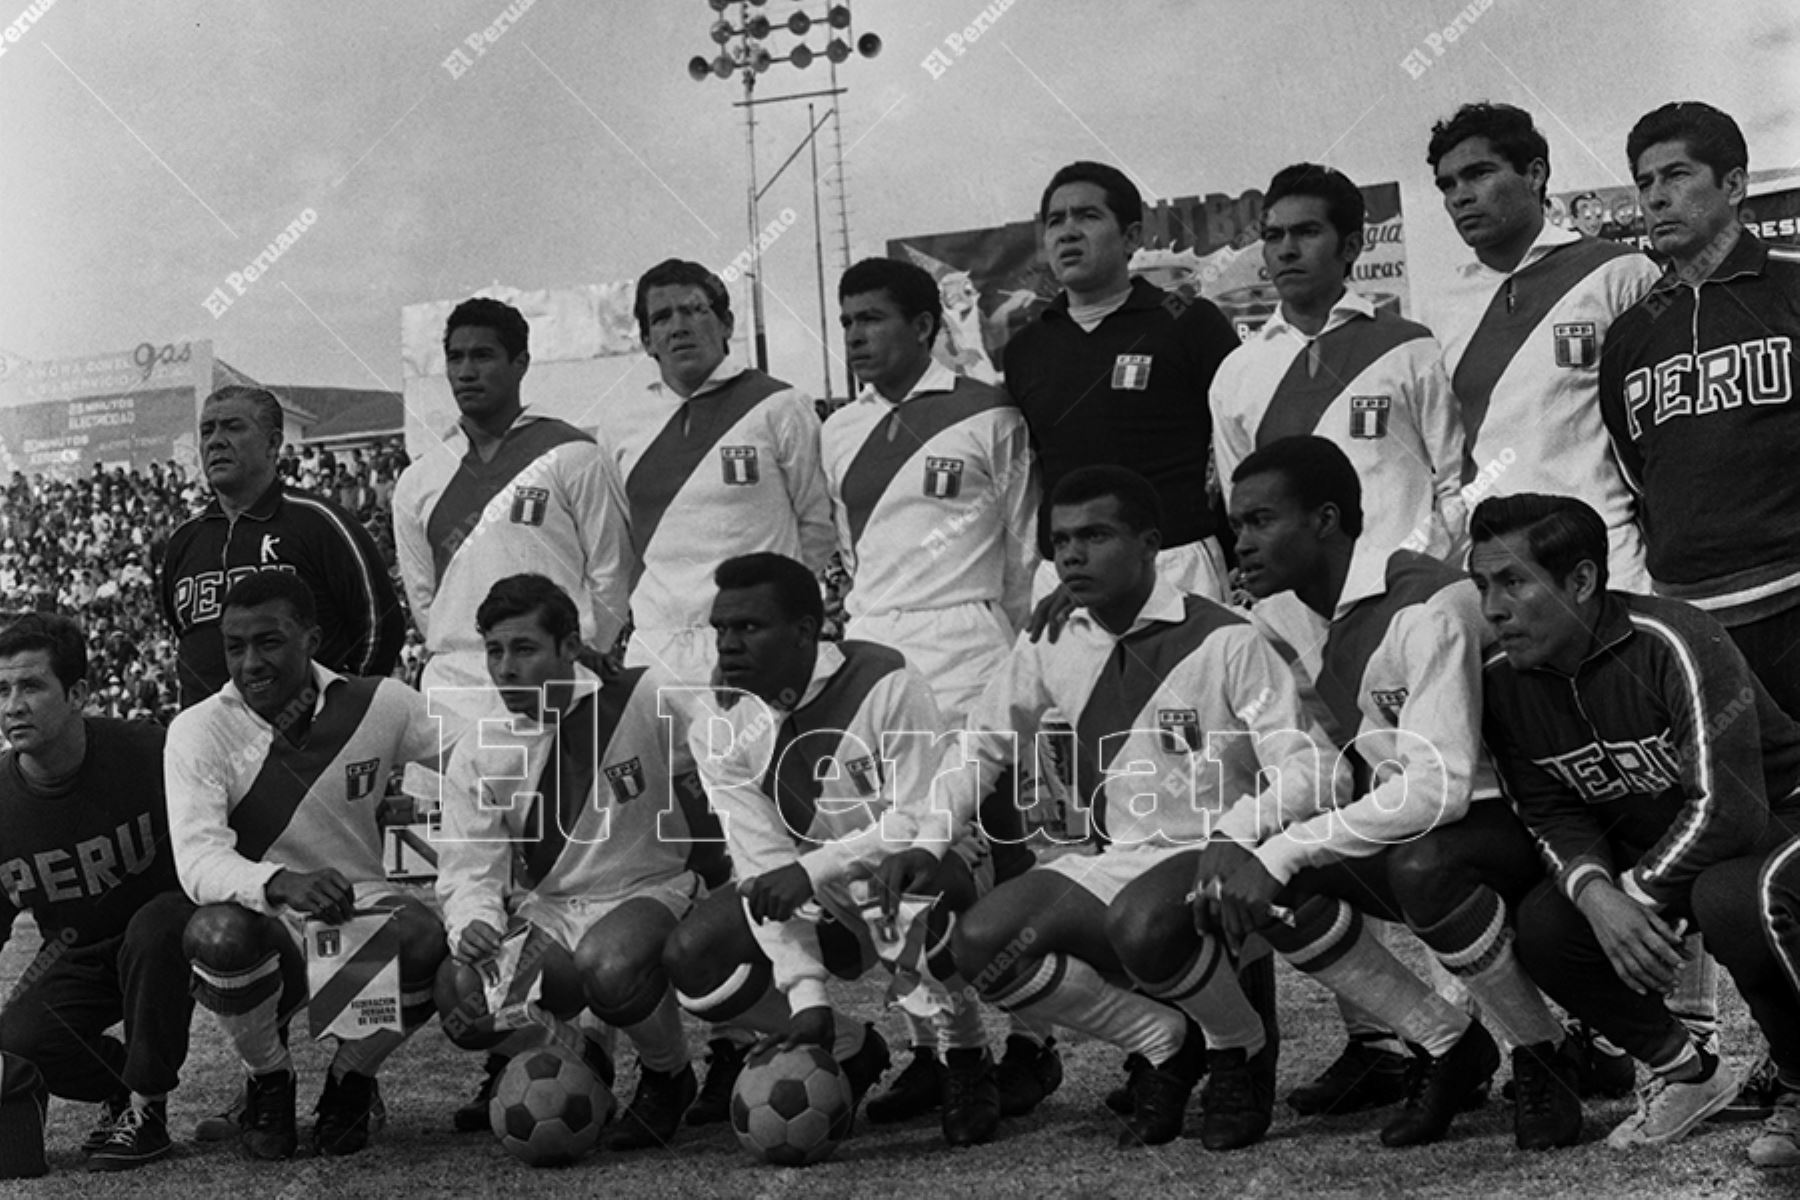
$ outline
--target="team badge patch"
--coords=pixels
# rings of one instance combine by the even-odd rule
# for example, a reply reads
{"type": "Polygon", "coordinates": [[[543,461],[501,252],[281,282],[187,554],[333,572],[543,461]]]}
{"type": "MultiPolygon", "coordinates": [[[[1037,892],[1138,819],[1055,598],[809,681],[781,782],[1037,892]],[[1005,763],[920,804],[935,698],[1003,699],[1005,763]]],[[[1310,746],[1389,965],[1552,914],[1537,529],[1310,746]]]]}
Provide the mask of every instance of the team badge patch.
{"type": "Polygon", "coordinates": [[[1200,747],[1200,733],[1197,709],[1158,709],[1156,715],[1161,748],[1168,753],[1186,753],[1198,751],[1200,747]]]}
{"type": "Polygon", "coordinates": [[[720,450],[723,480],[727,485],[742,486],[754,485],[759,481],[758,454],[756,446],[723,446],[720,450]]]}
{"type": "Polygon", "coordinates": [[[645,787],[644,772],[639,758],[635,757],[625,762],[607,766],[604,772],[617,802],[623,804],[643,794],[645,787]]]}
{"type": "Polygon", "coordinates": [[[347,800],[354,801],[366,798],[374,792],[380,764],[379,758],[348,764],[345,769],[345,791],[347,800]]]}
{"type": "Polygon", "coordinates": [[[870,755],[847,762],[846,768],[856,789],[860,795],[873,795],[878,792],[881,784],[881,775],[877,761],[870,755]]]}
{"type": "Polygon", "coordinates": [[[1370,694],[1372,703],[1390,725],[1398,726],[1401,711],[1410,695],[1408,688],[1398,688],[1390,690],[1372,689],[1370,694]]]}
{"type": "Polygon", "coordinates": [[[960,481],[964,468],[964,461],[958,458],[936,457],[927,457],[925,465],[924,494],[929,497],[943,499],[954,499],[960,494],[960,481]]]}
{"type": "Polygon", "coordinates": [[[514,489],[510,515],[511,523],[530,526],[541,526],[544,522],[548,507],[549,493],[548,488],[520,486],[514,489]]]}
{"type": "Polygon", "coordinates": [[[1116,356],[1111,382],[1113,390],[1127,390],[1142,391],[1147,390],[1152,366],[1152,355],[1131,355],[1127,354],[1116,356]]]}
{"type": "Polygon", "coordinates": [[[1565,368],[1583,368],[1592,366],[1597,361],[1597,328],[1594,322],[1576,322],[1553,325],[1556,365],[1565,368]]]}
{"type": "Polygon", "coordinates": [[[1388,395],[1351,396],[1350,419],[1350,433],[1353,438],[1364,439],[1378,439],[1386,436],[1391,399],[1388,395]]]}

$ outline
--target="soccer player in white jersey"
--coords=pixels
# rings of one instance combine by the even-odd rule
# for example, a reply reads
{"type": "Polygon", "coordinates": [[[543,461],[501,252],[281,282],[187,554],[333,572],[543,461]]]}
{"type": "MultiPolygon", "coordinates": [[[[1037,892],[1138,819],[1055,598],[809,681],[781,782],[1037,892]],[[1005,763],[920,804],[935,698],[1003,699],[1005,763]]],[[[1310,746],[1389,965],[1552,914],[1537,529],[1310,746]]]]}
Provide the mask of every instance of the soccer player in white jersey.
{"type": "Polygon", "coordinates": [[[362,909],[392,910],[397,914],[402,1018],[407,1032],[384,1030],[338,1043],[316,1111],[313,1148],[324,1155],[354,1154],[368,1143],[372,1112],[379,1104],[376,1070],[432,1012],[432,980],[447,952],[443,926],[424,903],[386,882],[377,812],[390,771],[401,763],[437,759],[439,732],[422,696],[395,680],[337,676],[311,659],[320,638],[310,588],[291,573],[267,570],[242,579],[225,597],[221,622],[230,680],[221,691],[179,715],[169,729],[164,766],[174,858],[182,886],[199,907],[187,925],[183,945],[194,972],[196,1001],[216,1015],[249,1074],[239,1144],[254,1159],[287,1159],[296,1151],[295,1074],[287,1043],[287,1024],[309,995],[301,942],[306,919],[340,924],[362,909]]]}
{"type": "Polygon", "coordinates": [[[1360,189],[1340,171],[1302,162],[1278,171],[1264,195],[1262,258],[1281,307],[1238,351],[1224,358],[1210,392],[1218,477],[1227,494],[1234,470],[1253,451],[1283,437],[1315,433],[1339,446],[1354,464],[1370,499],[1363,533],[1369,544],[1389,550],[1404,547],[1446,559],[1462,537],[1466,516],[1460,493],[1464,448],[1459,416],[1437,343],[1425,327],[1375,305],[1346,285],[1364,243],[1365,203],[1360,189]]]}
{"type": "MultiPolygon", "coordinates": [[[[593,437],[562,421],[532,413],[522,405],[520,387],[530,365],[528,324],[520,312],[496,299],[474,298],[457,305],[447,321],[445,335],[446,372],[461,416],[457,425],[411,464],[398,480],[392,500],[396,553],[414,618],[429,652],[420,686],[444,721],[446,746],[451,746],[486,703],[488,684],[483,645],[476,631],[475,610],[494,581],[526,570],[543,573],[579,600],[584,643],[603,653],[611,649],[627,619],[629,550],[623,495],[614,463],[593,437]]],[[[428,781],[409,771],[408,790],[435,802],[437,781],[428,781]]]]}
{"type": "Polygon", "coordinates": [[[655,666],[687,685],[709,683],[715,655],[709,619],[715,566],[730,556],[766,550],[799,559],[816,572],[825,568],[836,538],[819,453],[820,422],[811,398],[785,382],[738,361],[729,353],[733,322],[729,293],[720,278],[699,263],[670,259],[651,267],[637,282],[634,311],[645,352],[657,363],[659,378],[641,391],[609,403],[604,422],[627,497],[636,562],[630,597],[634,631],[627,653],[628,664],[655,666]]]}
{"type": "Polygon", "coordinates": [[[1508,104],[1474,103],[1433,126],[1427,156],[1447,212],[1475,259],[1458,267],[1426,321],[1441,342],[1469,447],[1463,482],[1478,495],[1538,492],[1579,496],[1601,512],[1609,527],[1612,578],[1622,591],[1649,591],[1642,542],[1629,490],[1611,451],[1597,398],[1601,350],[1614,320],[1649,291],[1658,274],[1655,264],[1631,246],[1592,238],[1549,223],[1543,206],[1550,169],[1548,143],[1526,112],[1508,104]]]}
{"type": "MultiPolygon", "coordinates": [[[[893,646],[928,681],[947,724],[959,728],[1026,621],[1038,557],[1034,535],[1038,489],[1024,417],[1001,389],[955,373],[933,360],[932,347],[942,328],[941,292],[929,273],[910,263],[874,257],[853,265],[840,280],[839,293],[848,360],[864,386],[857,399],[832,415],[823,428],[823,454],[844,564],[852,573],[846,637],[893,646]]],[[[1027,1113],[1060,1083],[1060,1061],[1042,1033],[1015,1024],[998,1070],[1003,1115],[1027,1113]]],[[[929,1023],[907,1015],[914,1060],[867,1109],[875,1124],[901,1120],[938,1106],[942,1070],[929,1023]]],[[[996,874],[1002,881],[1028,868],[1033,858],[1016,837],[996,853],[996,874]]],[[[1003,832],[998,819],[1014,811],[1009,790],[988,813],[993,832],[1003,832]]]]}
{"type": "MultiPolygon", "coordinates": [[[[1283,812],[1312,814],[1334,793],[1324,782],[1336,757],[1323,733],[1303,712],[1293,674],[1246,620],[1211,600],[1178,592],[1157,570],[1161,505],[1149,481],[1121,467],[1086,467],[1064,476],[1050,500],[1050,533],[1060,581],[1079,605],[1055,641],[1021,639],[975,708],[969,761],[980,786],[939,789],[952,804],[970,802],[1034,743],[1044,715],[1053,706],[1074,716],[1077,744],[1075,773],[1098,854],[1066,854],[998,887],[956,923],[956,964],[996,1006],[1104,1039],[1142,1060],[1132,1073],[1130,1110],[1119,1138],[1121,1146],[1165,1144],[1180,1134],[1189,1097],[1202,1072],[1209,1074],[1201,1139],[1210,1149],[1235,1149],[1259,1140],[1270,1124],[1279,1033],[1252,1005],[1218,947],[1148,971],[1117,947],[1141,916],[1114,901],[1140,880],[1204,842],[1218,816],[1245,797],[1283,812]],[[1130,972],[1135,991],[1113,982],[1130,972]]],[[[903,893],[933,869],[947,839],[930,831],[880,871],[885,894],[903,893]]]]}
{"type": "Polygon", "coordinates": [[[661,964],[664,941],[706,888],[688,864],[687,806],[706,806],[687,747],[685,726],[669,729],[658,713],[667,676],[635,667],[601,680],[575,661],[580,648],[579,611],[566,592],[540,574],[497,581],[476,613],[497,698],[492,718],[458,745],[448,766],[437,888],[453,957],[439,970],[436,1003],[452,1041],[465,1049],[489,1049],[486,1077],[473,1102],[455,1115],[458,1132],[488,1128],[487,1103],[506,1056],[536,1036],[536,1029],[516,1039],[494,1028],[479,967],[497,954],[506,935],[527,936],[522,954],[541,955],[542,1000],[530,1017],[605,1066],[605,1056],[567,1023],[584,1009],[628,1036],[636,1047],[640,1074],[635,1100],[605,1140],[611,1150],[667,1146],[698,1091],[677,1006],[661,964]]]}
{"type": "MultiPolygon", "coordinates": [[[[740,883],[707,898],[670,937],[665,961],[687,1010],[712,1021],[726,1019],[767,1034],[832,1049],[858,1101],[890,1062],[886,1043],[876,1031],[833,1010],[827,977],[859,978],[879,957],[861,891],[886,855],[907,845],[931,810],[931,791],[943,758],[942,721],[925,680],[891,647],[852,640],[834,644],[818,640],[824,612],[818,585],[805,566],[767,552],[726,560],[718,569],[713,617],[725,692],[692,727],[692,745],[709,797],[723,819],[740,883]]],[[[942,1131],[950,1145],[972,1145],[992,1138],[1001,1116],[981,1014],[955,973],[949,950],[949,924],[993,883],[987,846],[970,822],[947,839],[955,848],[909,891],[932,901],[911,923],[899,968],[936,980],[948,993],[937,1015],[946,1065],[942,1082],[942,1131]]]]}

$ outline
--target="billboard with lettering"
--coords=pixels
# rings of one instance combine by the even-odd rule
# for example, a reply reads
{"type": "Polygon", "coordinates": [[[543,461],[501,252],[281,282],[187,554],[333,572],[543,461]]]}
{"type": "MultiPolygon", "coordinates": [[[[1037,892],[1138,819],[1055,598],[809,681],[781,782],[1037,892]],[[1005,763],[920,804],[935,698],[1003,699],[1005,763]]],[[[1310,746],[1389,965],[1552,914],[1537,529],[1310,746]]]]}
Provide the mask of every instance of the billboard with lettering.
{"type": "Polygon", "coordinates": [[[211,388],[213,360],[210,340],[162,344],[142,343],[131,350],[74,359],[24,363],[0,360],[0,472],[68,476],[90,472],[94,466],[139,468],[173,459],[193,473],[197,471],[196,425],[199,402],[211,388]]]}

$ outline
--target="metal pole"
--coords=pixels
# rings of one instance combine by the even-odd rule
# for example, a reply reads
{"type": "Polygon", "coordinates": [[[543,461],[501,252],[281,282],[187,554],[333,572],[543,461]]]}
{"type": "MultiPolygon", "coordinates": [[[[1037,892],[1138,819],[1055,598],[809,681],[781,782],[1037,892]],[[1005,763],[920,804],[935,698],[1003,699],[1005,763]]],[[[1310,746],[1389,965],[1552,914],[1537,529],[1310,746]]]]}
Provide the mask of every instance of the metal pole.
{"type": "Polygon", "coordinates": [[[814,105],[808,103],[809,128],[813,131],[808,136],[812,182],[812,200],[815,231],[815,258],[818,300],[821,324],[821,343],[822,375],[825,386],[825,401],[829,410],[834,399],[830,359],[833,326],[827,310],[819,189],[820,181],[816,138],[817,124],[814,120],[814,105]]]}
{"type": "MultiPolygon", "coordinates": [[[[755,79],[753,60],[747,57],[743,73],[745,97],[746,133],[750,177],[747,199],[751,262],[750,274],[754,356],[757,369],[767,371],[768,363],[760,248],[755,130],[755,107],[752,102],[755,79]]],[[[750,52],[747,40],[745,49],[750,52]]]]}
{"type": "MultiPolygon", "coordinates": [[[[830,113],[833,131],[833,151],[836,177],[839,229],[841,241],[841,269],[847,269],[851,261],[843,146],[840,117],[841,102],[835,102],[830,113]]],[[[846,359],[844,366],[847,394],[853,398],[856,394],[856,383],[854,375],[846,359]]],[[[836,72],[836,62],[829,62],[829,86],[834,90],[839,87],[836,72]]]]}

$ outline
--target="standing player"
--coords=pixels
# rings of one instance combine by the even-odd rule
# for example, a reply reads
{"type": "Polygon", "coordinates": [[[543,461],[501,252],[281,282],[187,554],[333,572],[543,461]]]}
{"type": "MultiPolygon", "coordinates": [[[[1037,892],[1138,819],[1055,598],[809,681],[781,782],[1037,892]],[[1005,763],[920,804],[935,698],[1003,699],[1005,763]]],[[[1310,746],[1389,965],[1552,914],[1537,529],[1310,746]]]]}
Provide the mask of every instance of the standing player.
{"type": "MultiPolygon", "coordinates": [[[[1383,1143],[1397,1147],[1437,1141],[1470,1097],[1484,1089],[1499,1060],[1488,1032],[1409,973],[1364,924],[1364,915],[1405,922],[1513,1044],[1515,1139],[1523,1150],[1572,1145],[1581,1131],[1576,1065],[1563,1029],[1517,963],[1508,913],[1542,875],[1533,841],[1499,794],[1480,744],[1480,661],[1489,636],[1476,591],[1462,570],[1410,550],[1393,550],[1363,541],[1360,481],[1344,452],[1320,437],[1298,437],[1275,441],[1243,460],[1232,481],[1232,516],[1245,586],[1259,599],[1290,589],[1328,625],[1322,641],[1284,649],[1333,713],[1345,757],[1357,759],[1354,803],[1286,826],[1237,808],[1199,860],[1197,894],[1219,889],[1219,908],[1201,905],[1200,924],[1236,940],[1257,929],[1292,962],[1413,1043],[1403,1110],[1381,1130],[1383,1143]],[[1293,925],[1268,924],[1265,910],[1277,899],[1295,910],[1293,925]]],[[[1383,1060],[1353,1047],[1343,1066],[1378,1072],[1383,1060]]],[[[1189,928],[1175,921],[1161,944],[1195,940],[1189,928]]],[[[1172,903],[1171,878],[1158,900],[1172,903]]]]}
{"type": "Polygon", "coordinates": [[[0,753],[0,826],[7,832],[0,858],[0,946],[21,911],[32,910],[43,945],[0,1015],[0,1049],[34,1063],[53,1095],[102,1103],[101,1121],[83,1143],[93,1170],[123,1170],[160,1159],[171,1151],[166,1100],[186,1059],[192,1004],[180,943],[192,906],[180,889],[168,840],[167,809],[160,784],[164,733],[154,724],[85,716],[88,659],[81,628],[66,617],[30,613],[0,632],[0,731],[8,748],[0,753]],[[123,1042],[105,1032],[123,1019],[123,1042]]]}
{"type": "MultiPolygon", "coordinates": [[[[1208,1074],[1202,1140],[1210,1149],[1234,1149],[1258,1141],[1271,1122],[1278,1033],[1250,1003],[1216,945],[1172,964],[1158,956],[1125,954],[1149,916],[1115,901],[1171,862],[1187,862],[1219,814],[1244,795],[1285,812],[1316,813],[1332,750],[1302,709],[1291,672],[1249,623],[1216,603],[1180,592],[1158,573],[1158,500],[1147,480],[1121,467],[1090,467],[1065,476],[1050,500],[1050,522],[1058,575],[1078,606],[1055,641],[1022,639],[979,701],[972,721],[976,788],[957,789],[952,800],[982,794],[1035,738],[1045,712],[1053,706],[1073,715],[1077,741],[1075,772],[1100,854],[1066,854],[999,887],[958,922],[955,933],[956,964],[997,1007],[1100,1037],[1138,1057],[1121,1146],[1164,1144],[1180,1134],[1188,1099],[1202,1072],[1208,1074]],[[1136,991],[1108,981],[1130,971],[1136,991]],[[1259,791],[1259,771],[1273,778],[1259,791]]],[[[887,893],[902,892],[930,871],[945,842],[939,835],[894,858],[882,871],[887,893]]]]}
{"type": "MultiPolygon", "coordinates": [[[[1180,591],[1222,600],[1227,593],[1226,572],[1206,483],[1212,433],[1207,398],[1218,364],[1240,343],[1227,321],[1210,301],[1173,295],[1129,274],[1129,262],[1142,237],[1142,200],[1137,188],[1118,168],[1077,161],[1053,175],[1040,203],[1043,254],[1062,291],[1043,313],[1008,342],[1004,352],[1005,389],[1026,416],[1047,496],[1068,472],[1091,463],[1126,463],[1147,478],[1155,490],[1166,522],[1158,569],[1180,591]]],[[[1037,538],[1043,560],[1036,591],[1047,594],[1055,584],[1046,510],[1040,510],[1037,538]]]]}
{"type": "Polygon", "coordinates": [[[432,1011],[432,980],[447,952],[442,925],[423,903],[386,883],[376,811],[391,769],[403,762],[436,759],[439,733],[422,697],[394,679],[340,677],[312,659],[320,640],[309,589],[291,574],[270,570],[241,579],[224,598],[221,625],[232,680],[219,693],[181,714],[170,727],[164,765],[175,863],[184,889],[200,907],[185,927],[184,947],[199,1004],[215,1014],[249,1073],[239,1144],[254,1159],[288,1159],[297,1149],[294,1070],[287,1046],[287,1023],[309,996],[301,945],[306,918],[339,925],[361,909],[397,912],[402,1017],[408,1033],[384,1030],[338,1044],[316,1110],[314,1150],[331,1156],[355,1153],[367,1144],[371,1114],[380,1102],[374,1075],[381,1064],[432,1011]]]}
{"type": "Polygon", "coordinates": [[[669,259],[648,270],[637,283],[634,310],[644,349],[657,364],[660,378],[605,418],[628,502],[636,571],[630,592],[634,630],[627,658],[629,664],[654,666],[685,685],[710,683],[715,656],[709,619],[715,565],[736,554],[767,551],[799,559],[822,572],[834,547],[830,501],[820,463],[820,422],[811,400],[789,384],[738,362],[728,354],[733,322],[729,293],[720,278],[698,263],[669,259]]]}
{"type": "Polygon", "coordinates": [[[1682,602],[1608,591],[1605,526],[1590,506],[1572,498],[1529,494],[1483,501],[1473,516],[1471,567],[1503,653],[1489,657],[1484,674],[1486,738],[1509,796],[1541,845],[1554,877],[1536,886],[1519,910],[1519,954],[1530,972],[1559,1004],[1651,1068],[1635,1114],[1613,1130],[1607,1144],[1620,1149],[1669,1143],[1730,1102],[1737,1088],[1715,1053],[1672,1014],[1664,1000],[1682,960],[1682,928],[1694,924],[1727,964],[1754,1014],[1793,1072],[1793,1030],[1800,1027],[1800,1000],[1780,971],[1739,972],[1762,942],[1754,867],[1734,870],[1729,859],[1767,855],[1800,831],[1800,726],[1778,708],[1717,622],[1682,602]]]}
{"type": "MultiPolygon", "coordinates": [[[[1026,620],[1037,556],[1033,527],[1038,505],[1026,422],[1003,391],[946,369],[931,354],[943,324],[940,287],[923,268],[879,257],[858,262],[845,273],[838,288],[849,363],[865,386],[860,396],[825,422],[823,452],[843,562],[852,574],[846,637],[893,646],[929,683],[947,726],[960,729],[1026,620]]],[[[1027,1113],[1060,1083],[1060,1061],[1044,1036],[1016,1025],[998,1068],[1003,1116],[1027,1113]]],[[[943,1087],[930,1024],[908,1014],[913,1061],[867,1109],[872,1122],[899,1121],[936,1107],[943,1087]]],[[[996,871],[1005,878],[1030,865],[1030,854],[1017,844],[1002,848],[996,871]]],[[[1010,811],[1010,793],[994,802],[1010,811]]]]}
{"type": "Polygon", "coordinates": [[[1651,294],[1620,318],[1607,342],[1601,364],[1601,403],[1628,478],[1640,493],[1650,569],[1658,593],[1686,600],[1720,620],[1775,700],[1791,715],[1800,716],[1800,473],[1793,462],[1800,421],[1794,382],[1800,371],[1800,250],[1765,244],[1740,224],[1737,211],[1746,196],[1747,149],[1733,118],[1699,101],[1668,104],[1642,117],[1630,132],[1626,148],[1653,244],[1669,267],[1651,294]]]}
{"type": "MultiPolygon", "coordinates": [[[[941,756],[942,723],[925,680],[894,649],[865,642],[820,643],[823,606],[816,580],[805,566],[777,555],[759,554],[728,559],[719,568],[712,620],[718,632],[720,675],[734,702],[693,725],[693,748],[709,797],[723,819],[740,883],[707,899],[670,937],[665,962],[689,1012],[832,1049],[859,1100],[890,1062],[886,1043],[871,1026],[842,1018],[830,1004],[827,976],[858,978],[874,965],[877,954],[858,892],[889,852],[908,844],[927,811],[941,756]],[[717,729],[729,730],[729,743],[717,744],[717,729]]],[[[1000,1120],[998,1095],[978,1007],[961,995],[948,954],[948,923],[992,883],[986,843],[969,832],[941,869],[928,872],[913,893],[936,897],[926,913],[925,949],[906,966],[950,985],[952,1001],[946,1020],[941,1129],[950,1145],[970,1145],[990,1140],[1000,1120]]]]}
{"type": "Polygon", "coordinates": [[[1364,245],[1364,201],[1360,189],[1340,171],[1303,162],[1277,172],[1264,195],[1262,257],[1269,277],[1281,298],[1281,307],[1217,372],[1211,391],[1215,455],[1220,483],[1227,490],[1237,466],[1254,450],[1286,436],[1316,434],[1332,441],[1349,457],[1369,498],[1362,544],[1384,553],[1404,547],[1445,559],[1462,538],[1465,516],[1460,491],[1464,450],[1460,419],[1436,342],[1426,328],[1379,309],[1345,284],[1364,245]]]}
{"type": "Polygon", "coordinates": [[[159,583],[163,610],[178,639],[180,703],[184,709],[217,692],[228,676],[219,629],[222,598],[239,579],[264,568],[293,571],[312,589],[320,619],[319,661],[328,668],[353,675],[386,676],[394,671],[404,637],[404,616],[381,556],[370,535],[353,515],[326,498],[287,488],[278,477],[277,462],[283,442],[283,409],[276,397],[265,389],[232,385],[213,392],[202,405],[199,427],[201,467],[214,495],[205,510],[173,531],[166,549],[159,583]]]}
{"type": "Polygon", "coordinates": [[[445,723],[445,746],[451,746],[485,705],[488,686],[484,649],[476,631],[475,610],[495,580],[528,570],[541,571],[581,602],[584,643],[604,653],[611,649],[626,620],[628,544],[622,491],[611,459],[592,437],[559,420],[532,414],[521,405],[520,386],[530,364],[528,323],[517,310],[497,300],[474,297],[452,310],[445,331],[446,368],[467,446],[464,452],[443,441],[412,462],[397,482],[392,503],[396,552],[409,600],[428,654],[420,685],[445,723]]]}
{"type": "Polygon", "coordinates": [[[582,1044],[565,1022],[585,1009],[631,1038],[641,1067],[637,1093],[619,1125],[607,1133],[608,1148],[625,1150],[667,1146],[698,1091],[676,1002],[661,964],[665,940],[705,888],[687,864],[686,803],[704,801],[679,722],[672,737],[658,713],[664,675],[635,667],[602,681],[575,661],[580,645],[579,611],[566,593],[542,575],[518,575],[496,582],[476,612],[491,678],[510,720],[493,720],[458,745],[448,766],[437,888],[453,957],[438,971],[437,1006],[457,1046],[490,1050],[486,1078],[473,1103],[455,1115],[458,1131],[486,1129],[489,1098],[503,1064],[506,1035],[491,1028],[479,966],[500,950],[502,938],[526,927],[534,939],[522,953],[543,955],[543,1007],[565,1043],[582,1044]]]}
{"type": "Polygon", "coordinates": [[[1469,448],[1463,480],[1493,494],[1541,491],[1581,496],[1603,514],[1609,528],[1612,579],[1621,590],[1648,591],[1642,545],[1630,494],[1609,447],[1597,397],[1600,353],[1615,319],[1648,291],[1658,272],[1647,258],[1628,246],[1592,238],[1547,222],[1544,206],[1550,168],[1547,141],[1524,110],[1504,104],[1468,104],[1433,127],[1427,156],[1448,214],[1476,259],[1458,268],[1430,325],[1441,341],[1469,448]]]}

